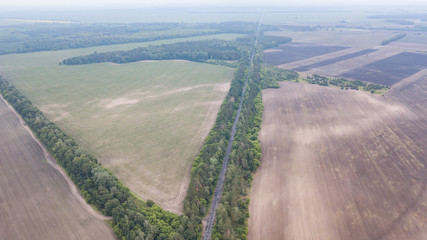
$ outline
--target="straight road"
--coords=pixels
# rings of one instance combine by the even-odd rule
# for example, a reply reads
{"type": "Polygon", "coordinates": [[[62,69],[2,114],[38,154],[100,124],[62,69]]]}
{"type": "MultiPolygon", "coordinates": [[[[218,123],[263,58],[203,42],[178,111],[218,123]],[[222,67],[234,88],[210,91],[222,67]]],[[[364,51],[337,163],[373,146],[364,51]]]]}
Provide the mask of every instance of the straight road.
{"type": "Polygon", "coordinates": [[[225,176],[226,171],[228,166],[229,157],[234,139],[236,130],[236,127],[239,120],[240,114],[245,92],[250,74],[250,71],[253,64],[253,60],[257,44],[259,33],[260,27],[262,23],[264,13],[263,13],[259,22],[256,34],[256,40],[255,40],[251,56],[249,68],[246,79],[244,87],[242,91],[239,107],[237,111],[235,120],[232,127],[231,136],[229,140],[225,156],[223,162],[220,174],[209,213],[207,219],[205,227],[202,238],[204,240],[210,240],[212,232],[213,227],[215,222],[215,218],[216,210],[220,201],[223,191],[225,176]]]}

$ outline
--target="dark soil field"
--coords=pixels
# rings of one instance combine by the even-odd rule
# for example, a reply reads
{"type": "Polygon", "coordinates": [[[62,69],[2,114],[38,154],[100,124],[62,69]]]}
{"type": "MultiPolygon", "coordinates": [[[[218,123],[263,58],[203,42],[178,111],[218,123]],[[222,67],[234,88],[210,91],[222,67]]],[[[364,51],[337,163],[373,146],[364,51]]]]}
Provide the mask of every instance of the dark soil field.
{"type": "Polygon", "coordinates": [[[43,239],[47,240],[70,239],[115,239],[113,232],[109,226],[97,212],[87,210],[91,207],[80,200],[73,194],[73,190],[62,174],[49,163],[42,149],[26,130],[12,110],[0,98],[0,239],[9,240],[43,239]]]}
{"type": "Polygon", "coordinates": [[[427,54],[416,53],[410,52],[404,52],[399,54],[389,57],[379,61],[374,62],[358,68],[355,68],[343,74],[340,76],[355,79],[390,86],[407,77],[417,72],[427,68],[427,54]]]}
{"type": "MultiPolygon", "coordinates": [[[[387,50],[385,51],[379,50],[374,52],[363,55],[345,60],[335,63],[312,69],[306,72],[313,74],[319,74],[324,76],[335,77],[341,77],[341,74],[351,71],[353,69],[361,67],[374,62],[379,61],[397,54],[402,52],[398,50],[387,50]]],[[[305,66],[305,64],[299,66],[305,66]]]]}
{"type": "Polygon", "coordinates": [[[396,35],[393,31],[387,30],[351,29],[345,30],[341,29],[337,31],[320,30],[309,32],[287,31],[269,32],[270,35],[291,37],[295,41],[277,48],[266,50],[264,55],[266,63],[283,68],[311,74],[317,74],[329,77],[343,77],[391,86],[408,77],[422,70],[427,68],[427,44],[425,44],[425,33],[407,33],[408,36],[398,41],[389,44],[385,46],[381,46],[381,42],[396,35]],[[314,48],[323,46],[339,46],[346,47],[346,49],[336,51],[324,52],[314,48]],[[293,47],[286,52],[281,48],[286,46],[293,47]],[[295,53],[292,51],[298,51],[302,54],[295,53]],[[312,49],[310,47],[317,46],[312,49]]]}
{"type": "Polygon", "coordinates": [[[266,51],[264,55],[264,63],[271,65],[279,65],[296,61],[317,56],[346,49],[349,47],[337,46],[326,46],[314,44],[303,43],[299,43],[293,42],[294,43],[284,44],[277,48],[272,51],[266,51]]]}
{"type": "Polygon", "coordinates": [[[313,68],[317,68],[323,66],[339,62],[345,60],[353,58],[360,56],[376,51],[375,49],[366,49],[359,51],[341,56],[336,58],[326,60],[318,62],[305,66],[299,67],[292,70],[302,72],[307,71],[313,68]]]}
{"type": "Polygon", "coordinates": [[[427,239],[427,109],[425,105],[427,93],[427,82],[425,76],[420,78],[412,79],[387,93],[385,97],[374,95],[360,91],[347,91],[321,86],[289,82],[282,82],[279,89],[268,89],[263,91],[263,100],[265,108],[260,136],[263,156],[260,167],[255,175],[251,197],[248,240],[266,239],[271,240],[279,239],[296,240],[315,239],[319,240],[334,239],[344,240],[348,239],[361,240],[369,239],[422,240],[427,239]]]}
{"type": "Polygon", "coordinates": [[[427,113],[427,94],[421,94],[423,93],[427,93],[427,68],[401,81],[397,84],[393,86],[391,90],[387,92],[386,96],[387,98],[398,99],[399,102],[403,103],[410,108],[414,112],[420,114],[420,116],[426,116],[423,114],[427,113]]]}

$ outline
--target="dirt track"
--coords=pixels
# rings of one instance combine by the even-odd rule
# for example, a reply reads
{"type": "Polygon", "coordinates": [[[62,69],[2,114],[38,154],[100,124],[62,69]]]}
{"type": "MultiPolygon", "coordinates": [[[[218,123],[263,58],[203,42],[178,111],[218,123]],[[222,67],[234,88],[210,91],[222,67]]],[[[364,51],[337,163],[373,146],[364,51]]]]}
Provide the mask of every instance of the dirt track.
{"type": "Polygon", "coordinates": [[[248,238],[252,240],[263,239],[358,239],[411,239],[416,240],[427,239],[427,172],[426,168],[427,140],[427,112],[404,105],[413,103],[415,99],[425,99],[427,87],[423,82],[406,91],[396,92],[385,97],[375,96],[359,91],[346,91],[314,85],[286,82],[278,89],[268,89],[263,91],[263,100],[265,107],[261,131],[262,163],[255,176],[251,196],[249,227],[248,238]]]}
{"type": "Polygon", "coordinates": [[[62,170],[46,153],[24,128],[20,120],[10,108],[0,99],[0,209],[0,239],[114,239],[114,234],[106,222],[102,221],[108,219],[94,211],[81,197],[73,185],[62,170]]]}

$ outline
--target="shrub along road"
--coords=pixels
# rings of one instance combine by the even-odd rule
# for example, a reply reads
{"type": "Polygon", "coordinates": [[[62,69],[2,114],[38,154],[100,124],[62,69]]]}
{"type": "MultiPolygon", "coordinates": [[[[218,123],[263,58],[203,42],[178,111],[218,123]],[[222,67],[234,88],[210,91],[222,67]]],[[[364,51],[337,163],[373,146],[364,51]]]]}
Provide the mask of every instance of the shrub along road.
{"type": "MultiPolygon", "coordinates": [[[[250,60],[250,62],[246,79],[242,92],[238,110],[237,111],[235,120],[232,128],[231,135],[230,139],[228,143],[226,153],[223,162],[220,174],[218,181],[213,198],[212,204],[208,215],[202,239],[205,240],[209,240],[212,234],[212,230],[215,223],[215,216],[217,207],[220,202],[223,191],[226,171],[227,170],[229,157],[232,149],[232,146],[236,132],[237,123],[238,123],[246,89],[251,72],[250,71],[253,64],[253,60],[257,44],[257,40],[255,40],[250,60]]],[[[260,28],[262,21],[262,16],[258,25],[256,36],[258,38],[260,28]]]]}

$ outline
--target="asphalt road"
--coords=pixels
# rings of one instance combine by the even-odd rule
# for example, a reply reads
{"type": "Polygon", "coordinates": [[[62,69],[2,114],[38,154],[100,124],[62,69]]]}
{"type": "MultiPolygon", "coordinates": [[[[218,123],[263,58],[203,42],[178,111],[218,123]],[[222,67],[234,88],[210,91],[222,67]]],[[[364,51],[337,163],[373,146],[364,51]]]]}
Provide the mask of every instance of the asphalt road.
{"type": "Polygon", "coordinates": [[[217,185],[215,191],[212,203],[210,208],[202,238],[204,240],[210,240],[215,221],[216,210],[222,196],[226,171],[228,166],[229,157],[234,139],[236,130],[236,127],[239,120],[242,105],[251,69],[253,64],[253,60],[256,48],[260,27],[262,23],[263,18],[263,14],[262,14],[257,30],[256,35],[256,39],[253,48],[248,72],[244,87],[242,91],[239,107],[237,111],[235,120],[233,124],[231,134],[226,151],[217,185]]]}

